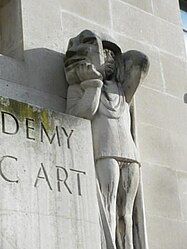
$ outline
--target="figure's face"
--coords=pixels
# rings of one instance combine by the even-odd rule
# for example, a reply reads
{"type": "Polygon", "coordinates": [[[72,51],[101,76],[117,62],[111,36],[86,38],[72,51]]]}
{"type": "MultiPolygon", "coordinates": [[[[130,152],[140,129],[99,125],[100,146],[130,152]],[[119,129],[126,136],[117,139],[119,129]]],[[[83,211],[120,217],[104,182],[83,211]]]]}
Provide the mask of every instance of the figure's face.
{"type": "Polygon", "coordinates": [[[99,69],[100,67],[104,62],[103,49],[101,40],[92,32],[88,30],[84,30],[86,31],[81,32],[77,37],[70,39],[68,46],[68,47],[64,61],[65,65],[65,68],[67,79],[71,78],[71,81],[76,81],[73,83],[77,83],[78,79],[77,79],[75,71],[77,66],[82,63],[90,63],[94,65],[96,69],[99,69]]]}

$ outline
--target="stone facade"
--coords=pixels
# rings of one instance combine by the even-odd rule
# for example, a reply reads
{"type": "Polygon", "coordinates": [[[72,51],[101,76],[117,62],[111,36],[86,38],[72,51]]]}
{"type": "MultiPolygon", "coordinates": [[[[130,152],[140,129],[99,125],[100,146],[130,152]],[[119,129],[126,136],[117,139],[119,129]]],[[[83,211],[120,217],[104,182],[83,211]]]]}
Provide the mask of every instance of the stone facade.
{"type": "MultiPolygon", "coordinates": [[[[135,98],[136,120],[136,131],[137,141],[142,160],[142,175],[147,223],[147,238],[150,249],[171,248],[185,249],[187,242],[186,234],[187,230],[187,161],[186,157],[187,135],[186,125],[187,121],[187,107],[183,100],[183,96],[187,91],[186,55],[177,0],[96,0],[92,1],[84,0],[57,0],[49,1],[17,0],[22,21],[16,24],[23,30],[23,36],[18,36],[18,45],[15,53],[1,49],[2,55],[0,59],[0,81],[1,95],[39,106],[62,112],[65,110],[67,83],[64,76],[63,67],[63,55],[66,50],[69,38],[74,36],[84,29],[96,30],[108,33],[114,37],[123,50],[137,49],[147,54],[150,60],[150,69],[149,74],[142,86],[138,90],[135,98]]],[[[1,21],[1,26],[6,25],[6,12],[1,21]]],[[[4,6],[11,1],[2,1],[4,6]]]]}

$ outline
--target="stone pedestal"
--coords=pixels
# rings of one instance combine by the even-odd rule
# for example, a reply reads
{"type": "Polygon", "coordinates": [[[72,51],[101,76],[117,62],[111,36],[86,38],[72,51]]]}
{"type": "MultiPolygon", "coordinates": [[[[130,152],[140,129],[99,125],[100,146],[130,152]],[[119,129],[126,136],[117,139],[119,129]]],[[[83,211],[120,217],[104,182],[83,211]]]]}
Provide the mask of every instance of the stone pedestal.
{"type": "Polygon", "coordinates": [[[28,249],[53,249],[72,248],[91,249],[100,248],[100,239],[99,224],[94,165],[91,135],[90,122],[85,120],[66,115],[32,107],[28,105],[8,99],[0,98],[0,141],[1,145],[0,156],[0,217],[0,248],[7,249],[15,248],[28,249]]]}

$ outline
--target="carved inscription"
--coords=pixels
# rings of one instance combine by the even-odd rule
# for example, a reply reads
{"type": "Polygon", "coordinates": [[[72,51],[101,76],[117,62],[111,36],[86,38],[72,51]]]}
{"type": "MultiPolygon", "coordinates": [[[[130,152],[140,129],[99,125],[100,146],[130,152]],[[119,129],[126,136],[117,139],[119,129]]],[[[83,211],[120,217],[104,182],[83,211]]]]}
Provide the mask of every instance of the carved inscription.
{"type": "Polygon", "coordinates": [[[34,185],[36,188],[39,180],[40,179],[45,179],[47,184],[48,184],[48,185],[51,191],[52,189],[51,184],[50,184],[48,176],[44,166],[42,162],[41,165],[41,166],[38,172],[36,180],[34,185]],[[43,172],[43,177],[42,175],[43,172]]]}
{"type": "Polygon", "coordinates": [[[9,178],[9,177],[4,174],[3,169],[4,164],[2,163],[6,160],[14,160],[12,161],[16,160],[15,161],[19,160],[17,158],[12,156],[6,155],[7,156],[3,156],[0,161],[0,174],[5,181],[13,183],[17,183],[20,181],[16,180],[13,180],[9,178]]]}
{"type": "MultiPolygon", "coordinates": [[[[74,169],[69,169],[68,171],[65,167],[59,166],[55,166],[56,174],[56,178],[57,188],[58,192],[62,192],[65,191],[72,195],[72,194],[78,194],[76,195],[82,196],[81,179],[81,175],[86,175],[86,172],[74,169]],[[68,180],[72,179],[71,180],[73,179],[77,186],[77,192],[75,193],[71,190],[71,188],[68,183],[68,180]]],[[[52,188],[51,180],[50,182],[50,177],[43,163],[41,163],[40,167],[39,167],[34,185],[35,188],[39,187],[39,184],[46,184],[51,191],[53,190],[54,186],[52,188]]],[[[11,179],[5,174],[3,169],[5,160],[7,161],[13,160],[11,161],[20,163],[19,162],[18,158],[17,158],[13,156],[5,155],[7,156],[3,156],[0,160],[0,175],[4,181],[11,183],[19,183],[19,182],[18,178],[17,180],[11,179]]],[[[14,170],[14,166],[15,167],[19,165],[12,165],[12,170],[14,170]]]]}
{"type": "MultiPolygon", "coordinates": [[[[65,127],[56,126],[53,130],[49,132],[42,121],[39,124],[39,130],[40,134],[39,138],[42,143],[48,142],[50,144],[57,142],[58,146],[62,146],[62,141],[65,140],[66,142],[66,147],[71,150],[71,140],[73,136],[74,130],[72,130],[68,131],[65,127]]],[[[19,133],[20,127],[20,123],[17,117],[11,113],[3,111],[1,111],[2,131],[2,133],[9,135],[15,135],[19,133]],[[11,121],[11,127],[9,126],[8,128],[7,123],[11,121]]],[[[25,135],[26,139],[27,139],[38,142],[36,139],[36,121],[33,119],[29,118],[25,118],[25,129],[26,131],[25,135]]]]}
{"type": "MultiPolygon", "coordinates": [[[[45,123],[34,119],[29,117],[25,117],[22,121],[14,114],[6,111],[0,111],[1,132],[7,136],[7,137],[19,135],[20,130],[25,133],[25,139],[31,143],[35,142],[37,143],[41,143],[41,145],[46,144],[50,145],[55,144],[59,147],[68,151],[72,150],[72,147],[74,130],[61,126],[57,126],[57,125],[52,128],[46,127],[45,123]]],[[[69,194],[70,195],[75,195],[82,196],[82,179],[86,176],[86,172],[74,168],[66,168],[65,165],[50,165],[53,171],[52,174],[49,170],[44,162],[38,162],[37,165],[36,177],[34,182],[32,186],[35,188],[40,188],[42,185],[49,189],[49,191],[56,191],[69,194]]],[[[10,155],[3,155],[0,159],[0,178],[4,181],[10,184],[18,184],[22,181],[19,177],[15,178],[15,173],[18,172],[18,176],[20,168],[19,165],[21,154],[17,157],[10,155]],[[9,169],[7,172],[7,164],[9,169]]],[[[29,168],[29,161],[28,166],[29,168]]]]}

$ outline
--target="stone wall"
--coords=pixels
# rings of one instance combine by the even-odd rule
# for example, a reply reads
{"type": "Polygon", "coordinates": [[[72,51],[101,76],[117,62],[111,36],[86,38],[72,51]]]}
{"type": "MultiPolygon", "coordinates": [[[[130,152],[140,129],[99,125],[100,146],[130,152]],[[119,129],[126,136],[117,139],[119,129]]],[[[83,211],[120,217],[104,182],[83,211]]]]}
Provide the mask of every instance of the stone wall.
{"type": "Polygon", "coordinates": [[[21,8],[20,4],[21,4],[20,0],[7,0],[5,1],[1,1],[0,10],[0,15],[1,35],[0,50],[2,54],[15,58],[22,58],[23,56],[23,37],[22,33],[21,12],[21,8]]]}
{"type": "Polygon", "coordinates": [[[46,0],[22,0],[22,20],[24,53],[23,60],[14,59],[4,56],[0,56],[0,79],[1,95],[55,110],[64,111],[67,85],[64,78],[63,67],[63,54],[66,50],[68,39],[84,29],[98,30],[112,34],[124,51],[131,49],[137,49],[144,52],[149,56],[151,65],[149,75],[138,91],[135,99],[136,103],[136,115],[137,137],[138,144],[142,158],[142,167],[143,183],[148,233],[148,241],[150,249],[172,248],[185,249],[187,242],[187,159],[186,155],[187,137],[187,106],[183,101],[183,96],[187,91],[186,55],[179,13],[178,0],[93,0],[46,0]]]}

